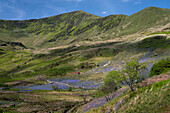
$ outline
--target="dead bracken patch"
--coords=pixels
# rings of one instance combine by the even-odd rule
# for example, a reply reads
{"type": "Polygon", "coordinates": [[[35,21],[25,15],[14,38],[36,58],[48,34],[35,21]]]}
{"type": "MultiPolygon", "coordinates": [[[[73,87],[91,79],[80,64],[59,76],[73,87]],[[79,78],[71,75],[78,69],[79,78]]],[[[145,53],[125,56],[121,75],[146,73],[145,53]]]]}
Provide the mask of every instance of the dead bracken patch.
{"type": "Polygon", "coordinates": [[[170,70],[167,74],[163,74],[156,76],[154,76],[145,80],[140,83],[139,84],[140,87],[146,87],[152,85],[156,82],[163,81],[164,80],[168,80],[166,79],[170,78],[170,70]]]}

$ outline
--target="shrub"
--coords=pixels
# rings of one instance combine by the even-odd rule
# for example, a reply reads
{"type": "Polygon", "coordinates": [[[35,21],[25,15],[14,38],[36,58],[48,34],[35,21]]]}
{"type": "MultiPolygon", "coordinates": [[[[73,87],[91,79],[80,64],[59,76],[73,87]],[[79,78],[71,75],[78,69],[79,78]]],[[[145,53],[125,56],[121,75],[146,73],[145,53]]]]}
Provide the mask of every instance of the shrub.
{"type": "Polygon", "coordinates": [[[71,92],[72,92],[73,88],[72,90],[72,87],[69,87],[68,91],[71,92]]]}
{"type": "Polygon", "coordinates": [[[118,75],[119,77],[119,73],[116,71],[110,71],[112,72],[108,72],[110,73],[106,75],[108,76],[106,76],[104,81],[104,85],[100,87],[100,92],[104,94],[107,94],[117,90],[119,87],[117,83],[116,84],[116,79],[118,75]]]}
{"type": "Polygon", "coordinates": [[[168,71],[169,69],[170,71],[170,58],[166,58],[168,59],[164,59],[160,60],[157,64],[156,62],[151,69],[149,77],[151,77],[155,75],[159,75],[160,74],[168,71]]]}

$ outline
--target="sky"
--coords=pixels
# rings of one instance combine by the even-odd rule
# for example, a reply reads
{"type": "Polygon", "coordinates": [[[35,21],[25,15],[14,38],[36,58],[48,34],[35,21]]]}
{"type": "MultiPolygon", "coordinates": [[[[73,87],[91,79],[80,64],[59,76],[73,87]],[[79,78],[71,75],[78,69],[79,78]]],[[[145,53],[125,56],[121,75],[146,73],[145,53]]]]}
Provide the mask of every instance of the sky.
{"type": "Polygon", "coordinates": [[[113,14],[120,14],[131,15],[147,7],[153,6],[156,7],[166,8],[170,9],[170,1],[168,0],[0,0],[0,19],[9,20],[19,20],[36,19],[53,16],[56,15],[60,14],[74,11],[79,10],[83,10],[89,13],[99,16],[104,17],[113,14]]]}

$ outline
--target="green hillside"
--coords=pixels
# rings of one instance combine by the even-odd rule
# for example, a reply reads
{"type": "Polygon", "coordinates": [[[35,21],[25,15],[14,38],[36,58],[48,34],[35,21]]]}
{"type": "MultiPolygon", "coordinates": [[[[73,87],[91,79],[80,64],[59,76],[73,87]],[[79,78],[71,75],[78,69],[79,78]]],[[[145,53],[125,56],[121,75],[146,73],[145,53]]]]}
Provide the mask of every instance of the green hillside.
{"type": "Polygon", "coordinates": [[[170,18],[170,10],[168,9],[164,9],[153,7],[149,7],[141,11],[130,16],[129,17],[126,21],[127,22],[123,23],[124,25],[128,24],[128,26],[123,29],[122,28],[121,35],[130,34],[138,32],[139,33],[143,31],[147,32],[145,31],[149,28],[150,28],[158,26],[162,26],[167,24],[168,22],[169,24],[170,18]]]}
{"type": "Polygon", "coordinates": [[[98,41],[112,39],[134,34],[136,33],[140,34],[142,33],[146,34],[154,31],[147,29],[158,26],[160,27],[165,25],[169,23],[170,19],[169,14],[170,16],[170,9],[165,9],[153,7],[150,7],[130,16],[122,15],[111,15],[107,17],[99,17],[88,13],[83,11],[77,11],[63,14],[51,17],[39,19],[35,19],[20,21],[0,20],[0,39],[6,41],[12,41],[10,40],[21,42],[25,45],[32,48],[45,48],[65,45],[78,43],[82,41],[98,41]]]}
{"type": "MultiPolygon", "coordinates": [[[[50,17],[39,19],[24,20],[20,21],[16,20],[0,20],[0,112],[9,112],[13,113],[24,112],[55,112],[59,113],[90,112],[94,113],[111,112],[164,112],[169,111],[169,74],[170,42],[170,9],[166,9],[153,7],[149,7],[141,11],[130,16],[122,15],[112,15],[105,17],[96,16],[80,10],[50,17]],[[123,83],[116,86],[115,91],[110,91],[111,88],[103,90],[109,90],[109,94],[101,93],[101,89],[104,88],[106,75],[110,72],[115,70],[121,73],[128,61],[134,60],[145,66],[146,70],[140,70],[139,74],[143,75],[142,82],[134,85],[134,92],[131,92],[127,85],[123,83]],[[110,96],[115,96],[109,100],[105,98],[110,96]]],[[[110,82],[108,78],[108,86],[110,82]]]]}

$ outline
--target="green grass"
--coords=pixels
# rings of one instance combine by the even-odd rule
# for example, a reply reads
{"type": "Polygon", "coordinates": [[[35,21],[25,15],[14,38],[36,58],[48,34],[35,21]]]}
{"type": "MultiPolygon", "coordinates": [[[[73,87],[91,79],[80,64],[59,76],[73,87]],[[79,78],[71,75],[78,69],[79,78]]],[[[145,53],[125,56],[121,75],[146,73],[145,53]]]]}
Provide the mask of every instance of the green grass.
{"type": "Polygon", "coordinates": [[[155,83],[151,86],[140,88],[136,91],[132,92],[127,92],[123,94],[119,97],[114,99],[106,104],[98,108],[95,108],[88,112],[88,113],[92,113],[105,112],[110,109],[114,110],[111,112],[115,112],[115,111],[114,108],[115,104],[119,102],[120,100],[124,100],[124,102],[120,105],[118,110],[116,112],[127,113],[143,113],[160,112],[164,112],[167,110],[168,110],[170,98],[169,99],[169,95],[170,89],[169,91],[170,83],[170,79],[162,81],[155,83]]]}
{"type": "Polygon", "coordinates": [[[118,110],[118,112],[124,112],[122,113],[129,112],[134,112],[138,113],[145,112],[164,112],[169,109],[168,108],[170,99],[169,96],[169,91],[170,91],[168,87],[170,87],[170,79],[167,80],[158,82],[154,84],[153,85],[146,88],[143,88],[139,89],[139,90],[135,96],[132,96],[130,100],[124,105],[126,105],[126,109],[121,108],[123,109],[118,110]],[[130,105],[129,102],[132,102],[130,105]]]}
{"type": "MultiPolygon", "coordinates": [[[[166,25],[169,21],[170,10],[168,9],[158,8],[154,7],[150,7],[141,11],[130,16],[122,15],[112,15],[105,17],[100,17],[87,13],[83,11],[78,11],[67,13],[46,18],[39,19],[35,19],[23,21],[16,21],[0,20],[0,27],[1,25],[0,34],[0,39],[6,41],[18,41],[31,48],[45,48],[66,45],[83,41],[94,41],[112,39],[117,37],[129,35],[138,32],[139,34],[144,30],[151,28],[155,26],[155,23],[158,23],[158,26],[166,25]]],[[[170,31],[166,32],[164,33],[170,33],[168,32],[170,31]]]]}
{"type": "Polygon", "coordinates": [[[162,34],[170,34],[170,31],[165,31],[163,32],[157,32],[149,34],[149,35],[162,34]]]}
{"type": "Polygon", "coordinates": [[[54,76],[59,75],[63,76],[67,74],[69,72],[73,72],[74,70],[73,66],[58,66],[56,67],[55,67],[47,71],[46,74],[49,76],[54,76]]]}

